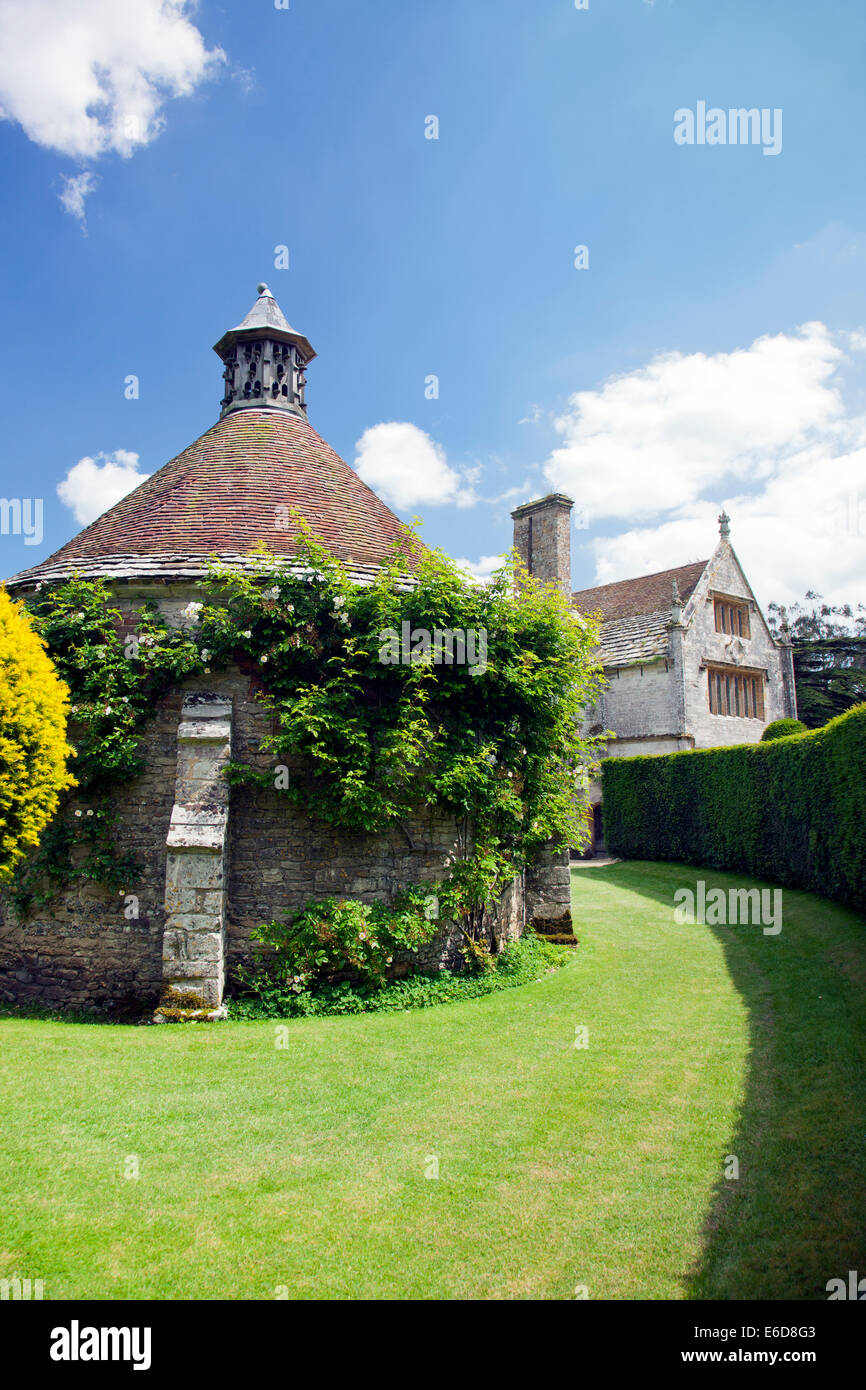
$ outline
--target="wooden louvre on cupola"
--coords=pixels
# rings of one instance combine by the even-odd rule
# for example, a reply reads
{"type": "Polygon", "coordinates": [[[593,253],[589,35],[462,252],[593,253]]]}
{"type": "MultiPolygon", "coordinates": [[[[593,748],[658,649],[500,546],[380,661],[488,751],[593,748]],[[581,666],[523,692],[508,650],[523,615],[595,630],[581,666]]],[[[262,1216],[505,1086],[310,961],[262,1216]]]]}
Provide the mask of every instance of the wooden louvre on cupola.
{"type": "Polygon", "coordinates": [[[306,415],[305,393],[306,367],[316,355],[308,339],[294,330],[286,319],[267,285],[260,282],[256,302],[239,326],[226,332],[214,346],[214,350],[224,363],[225,394],[221,403],[222,414],[239,409],[267,405],[306,415]]]}

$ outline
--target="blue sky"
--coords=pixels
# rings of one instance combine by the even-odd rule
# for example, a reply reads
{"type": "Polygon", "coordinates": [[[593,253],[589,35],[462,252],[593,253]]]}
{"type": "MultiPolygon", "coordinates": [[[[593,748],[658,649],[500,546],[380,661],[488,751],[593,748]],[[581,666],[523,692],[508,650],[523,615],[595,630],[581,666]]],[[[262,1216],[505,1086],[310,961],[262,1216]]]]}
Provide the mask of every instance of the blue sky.
{"type": "Polygon", "coordinates": [[[426,539],[482,570],[511,543],[511,507],[552,489],[576,499],[575,587],[686,562],[711,552],[721,503],[733,516],[732,538],[762,600],[793,598],[810,586],[835,599],[866,600],[866,180],[864,176],[866,9],[860,0],[706,0],[593,0],[581,11],[569,0],[306,0],[187,4],[166,0],[0,0],[0,159],[3,165],[1,390],[4,398],[3,495],[44,498],[43,544],[0,535],[4,574],[37,562],[75,533],[96,504],[161,466],[216,420],[221,367],[210,346],[248,311],[261,278],[319,353],[307,380],[310,422],[405,517],[423,515],[426,539]],[[782,146],[676,144],[675,111],[711,107],[781,111],[782,146]],[[289,246],[290,268],[275,268],[275,247],[289,246]],[[88,82],[103,84],[103,104],[88,103],[88,82]],[[140,378],[139,399],[124,399],[128,375],[140,378]],[[574,268],[576,246],[588,247],[589,269],[574,268]],[[426,398],[425,379],[439,377],[439,399],[426,398]],[[424,138],[429,115],[439,119],[438,140],[424,138]]]}

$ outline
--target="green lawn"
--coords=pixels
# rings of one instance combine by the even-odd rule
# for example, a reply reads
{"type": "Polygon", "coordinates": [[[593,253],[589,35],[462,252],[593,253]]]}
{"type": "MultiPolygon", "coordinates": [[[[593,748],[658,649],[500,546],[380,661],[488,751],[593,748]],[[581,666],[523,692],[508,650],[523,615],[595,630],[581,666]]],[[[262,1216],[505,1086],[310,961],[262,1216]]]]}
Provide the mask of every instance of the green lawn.
{"type": "Polygon", "coordinates": [[[277,1049],[274,1023],[146,1028],[0,1019],[0,1275],[43,1278],[46,1298],[273,1298],[281,1285],[294,1297],[572,1298],[582,1284],[591,1298],[824,1297],[827,1279],[866,1268],[866,924],[854,915],[809,895],[785,891],[783,932],[774,939],[753,928],[677,926],[672,917],[672,891],[700,877],[726,886],[742,880],[670,865],[624,864],[573,872],[575,916],[581,943],[563,969],[530,986],[455,1005],[406,1013],[290,1022],[287,1049],[277,1049]],[[727,1154],[739,1158],[740,1180],[724,1181],[727,1154]],[[124,1161],[137,1156],[139,1179],[123,1177],[124,1161]],[[589,1048],[573,1046],[579,1025],[589,1029],[589,1048]],[[440,1177],[426,1178],[436,1156],[440,1177]]]}

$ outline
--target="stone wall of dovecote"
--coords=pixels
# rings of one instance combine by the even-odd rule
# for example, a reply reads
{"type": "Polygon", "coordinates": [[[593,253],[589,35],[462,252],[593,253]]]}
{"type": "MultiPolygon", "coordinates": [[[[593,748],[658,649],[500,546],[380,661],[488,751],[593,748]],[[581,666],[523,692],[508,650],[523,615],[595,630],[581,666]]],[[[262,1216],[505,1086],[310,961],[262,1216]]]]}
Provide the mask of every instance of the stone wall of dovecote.
{"type": "MultiPolygon", "coordinates": [[[[253,787],[232,787],[223,808],[216,774],[228,755],[266,767],[270,763],[256,750],[271,724],[256,697],[260,687],[255,671],[235,668],[187,684],[160,701],[145,735],[145,771],[115,798],[120,844],[142,864],[141,878],[120,892],[84,883],[21,921],[7,901],[0,902],[0,1000],[62,1007],[141,1011],[156,1004],[165,988],[198,993],[204,1005],[220,1003],[222,978],[251,957],[250,931],[311,898],[348,896],[382,901],[404,884],[443,878],[456,844],[455,822],[430,810],[383,836],[350,835],[313,821],[277,794],[253,787]]],[[[527,913],[522,876],[502,898],[493,917],[496,934],[504,941],[522,933],[527,913]]],[[[429,968],[460,964],[457,932],[446,927],[420,954],[420,964],[429,968]]],[[[195,589],[180,586],[166,591],[160,603],[169,619],[195,595],[195,589]]],[[[131,595],[119,602],[127,607],[141,599],[131,595]]]]}

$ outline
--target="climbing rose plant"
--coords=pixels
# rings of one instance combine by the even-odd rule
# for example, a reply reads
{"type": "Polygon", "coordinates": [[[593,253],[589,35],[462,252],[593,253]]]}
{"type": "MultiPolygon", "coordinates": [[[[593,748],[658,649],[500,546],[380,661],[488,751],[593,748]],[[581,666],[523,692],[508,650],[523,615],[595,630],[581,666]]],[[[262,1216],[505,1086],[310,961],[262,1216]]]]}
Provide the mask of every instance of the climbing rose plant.
{"type": "MultiPolygon", "coordinates": [[[[574,613],[564,595],[529,578],[512,556],[485,586],[472,582],[443,552],[425,549],[413,536],[394,552],[370,584],[361,585],[298,517],[297,555],[290,566],[260,547],[244,571],[213,564],[206,602],[189,604],[182,629],[170,629],[152,606],[140,610],[134,653],[125,648],[103,586],[75,580],[34,601],[36,620],[74,694],[85,792],[102,794],[140,769],[140,736],[157,697],[174,682],[239,664],[259,673],[260,700],[273,719],[273,731],[262,740],[256,765],[233,762],[227,774],[234,783],[255,783],[287,799],[312,817],[349,831],[377,834],[397,826],[411,839],[409,819],[427,806],[454,817],[458,847],[445,888],[451,909],[479,925],[485,902],[544,845],[579,845],[585,840],[585,788],[596,757],[596,741],[580,734],[583,708],[594,700],[602,675],[591,654],[599,637],[595,623],[574,613]],[[429,638],[437,629],[476,634],[475,664],[437,664],[429,638]]],[[[130,870],[113,859],[114,883],[130,870]]],[[[98,878],[98,857],[91,856],[87,873],[98,878]]]]}
{"type": "Polygon", "coordinates": [[[423,806],[455,817],[459,847],[448,884],[456,910],[479,915],[486,900],[543,845],[581,845],[586,839],[585,789],[598,741],[580,735],[583,708],[594,700],[602,673],[591,655],[598,642],[597,624],[576,614],[563,594],[530,578],[512,556],[485,586],[473,582],[444,554],[412,542],[413,583],[406,587],[406,555],[397,550],[369,585],[363,585],[299,522],[299,575],[263,552],[256,572],[217,569],[214,590],[221,600],[201,613],[202,639],[214,662],[225,664],[242,654],[259,665],[265,687],[260,698],[275,722],[260,748],[273,761],[267,771],[233,763],[231,780],[275,787],[274,765],[293,769],[281,794],[316,817],[348,830],[376,833],[405,824],[423,806]],[[437,664],[429,639],[438,629],[476,634],[476,664],[437,664]],[[393,633],[410,638],[398,661],[393,633]]]}
{"type": "Polygon", "coordinates": [[[26,612],[0,587],[0,884],[8,881],[18,863],[37,845],[40,836],[57,809],[61,794],[75,782],[66,762],[73,751],[66,738],[70,694],[55,670],[26,612]]]}

